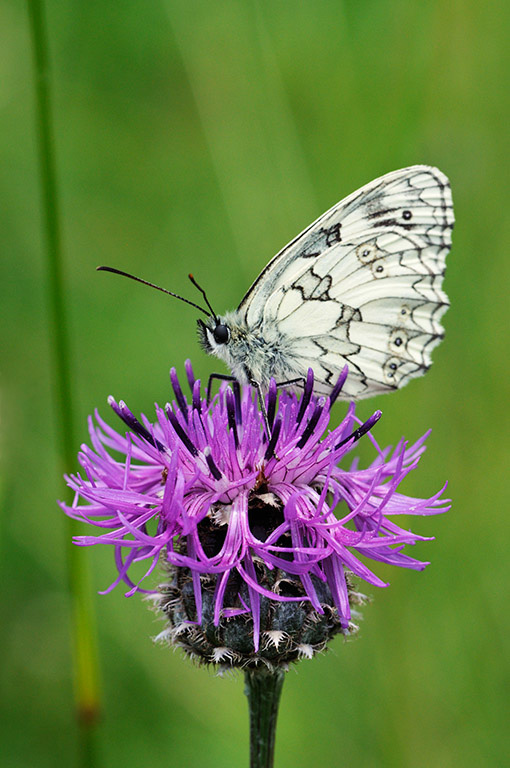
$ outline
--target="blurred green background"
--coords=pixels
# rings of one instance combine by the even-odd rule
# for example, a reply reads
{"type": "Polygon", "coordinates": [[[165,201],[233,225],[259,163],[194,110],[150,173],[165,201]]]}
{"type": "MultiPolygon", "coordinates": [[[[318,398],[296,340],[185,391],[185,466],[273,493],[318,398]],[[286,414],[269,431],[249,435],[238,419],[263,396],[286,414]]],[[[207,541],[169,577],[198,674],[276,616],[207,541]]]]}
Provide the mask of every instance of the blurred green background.
{"type": "MultiPolygon", "coordinates": [[[[106,395],[125,399],[133,411],[149,413],[169,397],[168,369],[190,357],[202,378],[218,367],[196,347],[194,310],[143,287],[93,270],[101,262],[125,269],[195,299],[186,275],[191,270],[206,287],[217,312],[234,306],[269,257],[331,204],[381,173],[414,163],[436,164],[451,178],[457,221],[445,285],[453,306],[445,318],[446,336],[429,374],[400,392],[359,405],[361,415],[384,409],[376,434],[382,443],[395,443],[403,433],[412,440],[432,426],[428,453],[403,490],[428,496],[449,479],[454,508],[444,516],[411,520],[412,528],[437,540],[417,545],[413,554],[432,563],[423,574],[375,565],[392,587],[373,593],[357,641],[335,640],[330,653],[292,669],[284,686],[276,753],[278,767],[339,766],[465,767],[507,764],[509,656],[507,476],[508,458],[508,325],[509,157],[504,135],[510,120],[507,97],[510,6],[505,2],[380,0],[251,2],[199,1],[84,3],[48,1],[46,8],[51,53],[57,157],[78,434],[76,448],[86,437],[86,417],[97,405],[107,417],[106,395]]],[[[68,529],[54,499],[64,497],[55,433],[54,374],[48,324],[47,279],[43,247],[29,28],[24,2],[0,2],[0,122],[2,366],[1,412],[3,461],[1,537],[2,617],[2,766],[78,766],[73,704],[65,550],[68,529]]],[[[138,597],[124,599],[122,587],[104,598],[95,594],[113,580],[113,553],[98,547],[81,553],[91,564],[102,674],[103,712],[98,737],[101,766],[237,767],[247,764],[248,722],[241,677],[219,679],[149,640],[162,628],[138,597]]]]}

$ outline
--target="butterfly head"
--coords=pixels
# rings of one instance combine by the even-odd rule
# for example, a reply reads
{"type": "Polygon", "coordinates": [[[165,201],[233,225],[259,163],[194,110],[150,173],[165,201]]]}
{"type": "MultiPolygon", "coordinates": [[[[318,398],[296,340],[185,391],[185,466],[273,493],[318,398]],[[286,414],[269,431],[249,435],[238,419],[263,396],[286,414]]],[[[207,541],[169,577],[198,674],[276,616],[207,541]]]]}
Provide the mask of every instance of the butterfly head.
{"type": "Polygon", "coordinates": [[[207,322],[199,318],[197,322],[199,341],[205,352],[209,354],[216,354],[221,357],[220,348],[229,343],[231,336],[230,327],[219,317],[215,316],[211,316],[207,322]]]}
{"type": "Polygon", "coordinates": [[[242,384],[246,384],[255,377],[258,382],[260,377],[256,378],[253,368],[254,358],[253,339],[250,345],[250,331],[240,319],[237,311],[226,312],[222,317],[212,313],[207,319],[197,320],[198,339],[201,346],[205,352],[219,359],[229,368],[232,375],[242,384]]]}

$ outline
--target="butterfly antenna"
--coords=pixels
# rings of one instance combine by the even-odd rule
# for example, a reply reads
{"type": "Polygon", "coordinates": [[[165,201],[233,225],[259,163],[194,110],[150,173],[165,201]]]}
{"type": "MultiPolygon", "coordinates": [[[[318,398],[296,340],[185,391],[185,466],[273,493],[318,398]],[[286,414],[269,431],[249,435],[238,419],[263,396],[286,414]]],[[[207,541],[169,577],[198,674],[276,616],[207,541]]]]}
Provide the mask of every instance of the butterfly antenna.
{"type": "Polygon", "coordinates": [[[203,297],[214,319],[217,324],[219,323],[219,319],[212,307],[206,295],[205,291],[197,282],[191,272],[188,276],[193,285],[199,290],[203,297]]]}
{"type": "MultiPolygon", "coordinates": [[[[210,313],[195,303],[179,295],[154,284],[150,282],[118,269],[106,266],[98,266],[96,271],[105,271],[120,275],[149,286],[166,294],[176,298],[192,306],[202,312],[208,317],[210,317],[210,313]]],[[[207,306],[212,310],[206,299],[207,306]]],[[[214,312],[213,314],[214,318],[216,319],[214,312]]]]}

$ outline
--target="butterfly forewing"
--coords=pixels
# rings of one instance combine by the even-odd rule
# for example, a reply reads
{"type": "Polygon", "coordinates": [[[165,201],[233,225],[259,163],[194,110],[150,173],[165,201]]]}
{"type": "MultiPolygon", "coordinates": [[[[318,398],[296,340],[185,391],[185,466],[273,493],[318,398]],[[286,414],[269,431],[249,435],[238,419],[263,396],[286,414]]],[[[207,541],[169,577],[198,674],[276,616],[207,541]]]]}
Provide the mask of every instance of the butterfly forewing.
{"type": "Polygon", "coordinates": [[[345,397],[365,397],[402,386],[410,379],[424,373],[430,365],[430,353],[443,336],[440,320],[449,303],[441,287],[454,219],[449,182],[439,170],[425,166],[415,166],[390,173],[372,182],[334,206],[277,254],[251,287],[237,310],[248,326],[263,334],[265,329],[276,325],[280,333],[290,340],[295,368],[315,370],[317,391],[328,393],[345,363],[351,371],[344,392],[345,397]]]}

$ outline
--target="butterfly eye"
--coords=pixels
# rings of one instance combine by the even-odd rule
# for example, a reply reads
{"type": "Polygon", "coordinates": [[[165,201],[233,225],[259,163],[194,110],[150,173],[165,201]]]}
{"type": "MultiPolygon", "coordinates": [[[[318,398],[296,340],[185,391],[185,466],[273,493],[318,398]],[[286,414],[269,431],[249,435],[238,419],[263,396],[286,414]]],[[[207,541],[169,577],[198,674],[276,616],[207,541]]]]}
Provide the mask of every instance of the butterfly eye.
{"type": "Polygon", "coordinates": [[[227,325],[222,324],[218,324],[214,329],[213,333],[214,339],[217,344],[224,344],[228,342],[230,338],[230,331],[227,325]]]}

